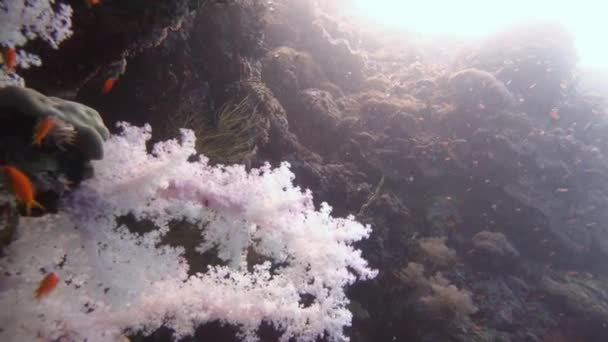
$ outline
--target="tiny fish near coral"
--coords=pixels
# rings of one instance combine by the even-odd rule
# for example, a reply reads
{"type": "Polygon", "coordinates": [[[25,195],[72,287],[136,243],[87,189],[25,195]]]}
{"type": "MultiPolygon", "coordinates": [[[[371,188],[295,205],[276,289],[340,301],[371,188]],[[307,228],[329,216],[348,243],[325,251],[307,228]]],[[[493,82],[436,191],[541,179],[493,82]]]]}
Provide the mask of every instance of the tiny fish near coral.
{"type": "Polygon", "coordinates": [[[46,296],[55,289],[58,284],[60,280],[59,276],[56,273],[52,272],[47,274],[40,283],[39,287],[35,290],[35,299],[39,300],[46,296]]]}
{"type": "Polygon", "coordinates": [[[63,148],[65,144],[73,144],[76,136],[76,133],[73,126],[56,117],[48,116],[41,119],[34,129],[33,140],[32,144],[34,145],[41,146],[43,141],[47,136],[51,135],[57,145],[61,148],[63,148]]]}
{"type": "Polygon", "coordinates": [[[36,207],[40,209],[45,210],[43,206],[34,199],[34,187],[28,176],[15,167],[6,165],[4,166],[0,166],[4,174],[9,187],[15,195],[25,206],[27,216],[30,216],[32,207],[36,207]]]}
{"type": "Polygon", "coordinates": [[[17,66],[16,59],[16,50],[13,48],[7,48],[3,51],[2,55],[4,64],[6,68],[10,71],[15,71],[17,66]]]}
{"type": "Polygon", "coordinates": [[[118,80],[114,78],[108,78],[104,83],[101,89],[101,93],[104,94],[106,94],[110,92],[114,85],[114,83],[118,80]]]}
{"type": "Polygon", "coordinates": [[[55,127],[56,123],[52,117],[49,116],[39,121],[34,130],[33,140],[32,144],[34,145],[41,146],[43,140],[47,137],[51,130],[55,127]]]}

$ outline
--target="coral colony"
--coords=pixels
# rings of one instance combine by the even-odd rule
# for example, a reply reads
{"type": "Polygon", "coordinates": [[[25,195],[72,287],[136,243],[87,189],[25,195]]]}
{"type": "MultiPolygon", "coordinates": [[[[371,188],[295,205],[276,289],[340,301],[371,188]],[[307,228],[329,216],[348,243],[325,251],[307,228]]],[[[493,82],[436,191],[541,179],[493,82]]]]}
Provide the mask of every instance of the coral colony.
{"type": "MultiPolygon", "coordinates": [[[[269,165],[247,172],[242,165],[209,167],[206,157],[192,158],[196,154],[194,133],[184,130],[181,143],[174,140],[157,143],[149,154],[145,145],[151,136],[150,126],[139,128],[123,123],[122,134],[110,137],[104,144],[105,158],[94,162],[95,176],[81,184],[64,199],[58,213],[35,218],[22,216],[17,235],[0,259],[0,341],[64,340],[111,341],[136,332],[148,334],[163,326],[173,329],[175,339],[192,334],[197,326],[212,321],[236,325],[243,340],[255,340],[257,327],[265,320],[281,332],[283,341],[291,339],[310,341],[322,336],[335,341],[348,340],[342,329],[352,321],[343,287],[359,279],[369,279],[376,275],[352,243],[368,236],[371,230],[351,218],[332,218],[330,206],[324,203],[318,211],[314,206],[311,193],[294,186],[288,163],[272,169],[269,165]],[[164,241],[175,224],[188,224],[200,232],[199,260],[185,259],[185,248],[164,241]],[[151,226],[140,235],[122,223],[129,215],[151,226]],[[216,253],[219,262],[211,264],[201,261],[208,253],[216,253]]],[[[4,60],[0,73],[0,87],[25,84],[15,69],[41,64],[41,59],[20,49],[29,40],[40,38],[55,48],[71,34],[71,7],[52,0],[9,0],[0,4],[0,39],[4,60]]],[[[33,91],[13,91],[30,101],[43,97],[33,91]]],[[[90,158],[97,159],[104,153],[95,149],[90,158]]],[[[88,129],[97,141],[105,130],[98,134],[88,129]]]]}
{"type": "Polygon", "coordinates": [[[269,165],[247,172],[243,166],[209,166],[205,157],[193,162],[195,138],[191,131],[183,130],[181,142],[174,140],[157,143],[149,154],[145,145],[151,136],[150,126],[140,128],[121,123],[122,131],[105,142],[105,159],[93,162],[96,176],[84,182],[66,198],[59,212],[38,218],[22,217],[18,236],[7,248],[5,257],[0,259],[0,269],[4,275],[0,289],[0,341],[32,341],[37,338],[100,341],[115,340],[134,332],[150,333],[163,326],[173,329],[177,338],[192,334],[198,325],[212,321],[233,324],[239,329],[241,338],[247,341],[256,340],[256,330],[264,320],[282,332],[282,340],[296,339],[310,342],[323,335],[334,341],[348,340],[342,329],[352,321],[343,287],[359,279],[369,279],[376,275],[352,243],[368,236],[371,229],[349,218],[334,218],[327,203],[316,211],[310,193],[292,185],[294,177],[287,163],[273,169],[269,165]],[[203,272],[189,275],[189,260],[185,260],[183,247],[172,247],[162,241],[175,223],[186,221],[200,230],[201,243],[196,250],[201,254],[216,251],[220,261],[203,272]],[[53,271],[61,280],[52,293],[38,300],[34,293],[44,275],[53,271]],[[151,224],[145,234],[135,233],[119,222],[128,214],[151,224]],[[313,299],[303,302],[303,296],[313,299]]]}
{"type": "Polygon", "coordinates": [[[0,2],[0,46],[3,50],[3,65],[0,69],[0,86],[11,85],[24,85],[24,80],[14,71],[16,67],[26,69],[33,65],[39,66],[43,63],[38,56],[21,49],[28,41],[40,38],[56,50],[60,43],[72,35],[71,24],[72,8],[68,5],[61,3],[55,4],[55,0],[8,0],[0,2]],[[7,56],[13,54],[15,66],[11,68],[7,66],[7,56]]]}

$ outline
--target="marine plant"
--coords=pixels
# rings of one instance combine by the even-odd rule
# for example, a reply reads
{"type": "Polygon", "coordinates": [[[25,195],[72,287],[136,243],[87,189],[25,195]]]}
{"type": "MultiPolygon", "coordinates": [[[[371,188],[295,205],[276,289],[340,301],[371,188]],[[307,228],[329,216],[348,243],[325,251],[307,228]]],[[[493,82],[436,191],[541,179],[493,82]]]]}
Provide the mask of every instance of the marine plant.
{"type": "Polygon", "coordinates": [[[213,162],[228,164],[241,162],[247,159],[255,150],[256,146],[265,133],[269,124],[268,116],[258,110],[258,104],[254,96],[246,96],[239,100],[229,100],[212,115],[207,117],[200,112],[202,107],[199,101],[194,100],[183,103],[175,116],[170,119],[173,132],[180,128],[188,128],[194,130],[198,139],[196,145],[197,151],[203,154],[213,162]]]}

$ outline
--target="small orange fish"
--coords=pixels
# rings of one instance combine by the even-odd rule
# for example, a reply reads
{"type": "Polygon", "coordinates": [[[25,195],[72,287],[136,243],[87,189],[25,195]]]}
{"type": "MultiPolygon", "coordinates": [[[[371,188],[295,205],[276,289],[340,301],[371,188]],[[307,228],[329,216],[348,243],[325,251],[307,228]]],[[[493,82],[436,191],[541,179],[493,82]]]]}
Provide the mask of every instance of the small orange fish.
{"type": "Polygon", "coordinates": [[[106,94],[106,93],[110,92],[114,85],[114,83],[118,80],[114,78],[108,78],[104,83],[102,88],[101,91],[102,94],[106,94]]]}
{"type": "Polygon", "coordinates": [[[100,0],[85,0],[87,4],[89,7],[94,6],[96,6],[100,4],[100,0]]]}
{"type": "Polygon", "coordinates": [[[553,108],[549,113],[550,118],[554,120],[558,120],[560,119],[559,110],[558,108],[553,108]]]}
{"type": "Polygon", "coordinates": [[[29,178],[25,174],[15,167],[11,166],[0,166],[4,174],[9,187],[15,195],[25,206],[27,216],[30,216],[32,207],[36,207],[45,210],[43,206],[34,199],[34,188],[32,183],[29,178]]]}
{"type": "Polygon", "coordinates": [[[50,132],[55,126],[56,122],[51,116],[47,116],[47,117],[41,120],[36,126],[34,131],[33,140],[32,144],[34,145],[41,146],[43,140],[47,137],[50,132]]]}
{"type": "Polygon", "coordinates": [[[39,301],[42,297],[46,296],[55,289],[58,284],[60,280],[59,276],[55,272],[51,272],[44,277],[39,286],[35,292],[35,298],[39,301]]]}
{"type": "Polygon", "coordinates": [[[16,54],[16,50],[13,48],[6,48],[3,52],[3,56],[4,63],[7,69],[11,71],[15,71],[17,65],[16,60],[17,55],[16,54]]]}

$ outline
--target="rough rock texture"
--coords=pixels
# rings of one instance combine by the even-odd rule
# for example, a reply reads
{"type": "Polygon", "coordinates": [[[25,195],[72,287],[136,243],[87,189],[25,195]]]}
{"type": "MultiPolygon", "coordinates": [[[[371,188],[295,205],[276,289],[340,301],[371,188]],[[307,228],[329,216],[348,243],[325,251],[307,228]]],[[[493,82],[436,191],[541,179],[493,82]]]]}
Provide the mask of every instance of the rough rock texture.
{"type": "Polygon", "coordinates": [[[450,76],[448,83],[454,100],[463,110],[482,109],[486,109],[492,111],[503,109],[508,109],[514,106],[516,100],[504,84],[499,80],[494,77],[494,75],[488,72],[472,68],[459,71],[450,76]]]}
{"type": "Polygon", "coordinates": [[[481,231],[473,236],[471,241],[472,249],[469,253],[471,256],[471,263],[480,265],[481,267],[500,272],[502,268],[515,262],[520,255],[519,251],[509,242],[504,234],[486,231],[481,231]]]}
{"type": "MultiPolygon", "coordinates": [[[[353,341],[603,341],[606,301],[603,281],[608,273],[607,189],[608,139],[605,103],[579,89],[572,40],[555,26],[508,31],[462,49],[450,44],[420,45],[409,34],[376,36],[334,18],[309,2],[297,0],[268,3],[244,1],[209,1],[191,16],[178,11],[187,3],[177,0],[164,15],[162,2],[142,12],[113,1],[92,11],[77,7],[76,37],[57,52],[41,52],[51,63],[27,76],[29,85],[46,93],[77,92],[77,100],[97,108],[106,121],[151,122],[160,136],[173,135],[169,124],[185,112],[196,119],[185,125],[195,129],[198,119],[213,129],[221,106],[248,97],[255,100],[260,124],[251,129],[250,152],[238,160],[249,165],[289,160],[301,186],[312,189],[317,200],[331,202],[337,215],[352,214],[375,229],[370,239],[361,243],[366,259],[380,271],[378,278],[350,290],[354,319],[350,334],[353,341]],[[433,293],[432,287],[414,288],[399,277],[411,262],[422,265],[421,279],[432,279],[443,289],[477,308],[454,316],[436,316],[421,305],[420,299],[433,293]],[[434,263],[418,251],[421,239],[440,238],[456,255],[451,263],[434,263]],[[111,62],[126,57],[127,69],[109,95],[99,95],[100,76],[111,62]],[[81,55],[88,45],[102,40],[108,49],[81,55]],[[180,21],[182,26],[158,36],[158,31],[180,21]],[[143,37],[157,37],[154,44],[140,42],[143,37]],[[108,27],[107,18],[115,18],[120,25],[108,27]]],[[[196,337],[224,341],[234,339],[229,328],[211,325],[202,327],[196,337]]],[[[272,330],[265,326],[261,331],[262,340],[275,341],[272,330]]],[[[148,339],[163,341],[170,333],[162,330],[148,339]]],[[[232,151],[231,140],[226,138],[225,151],[232,151]]],[[[340,7],[325,3],[321,8],[340,7]]]]}

